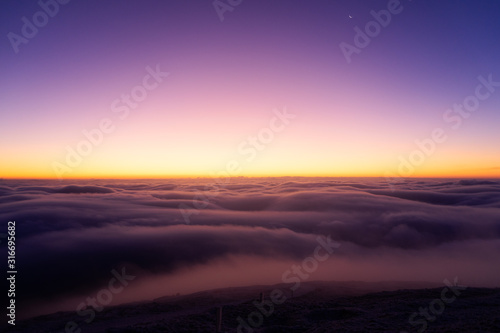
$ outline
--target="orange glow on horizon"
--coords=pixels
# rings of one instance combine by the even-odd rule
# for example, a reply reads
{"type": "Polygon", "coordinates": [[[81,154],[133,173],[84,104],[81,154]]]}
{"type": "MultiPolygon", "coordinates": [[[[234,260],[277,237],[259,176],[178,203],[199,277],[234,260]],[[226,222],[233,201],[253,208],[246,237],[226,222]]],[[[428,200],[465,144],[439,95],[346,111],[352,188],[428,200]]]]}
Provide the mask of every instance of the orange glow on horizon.
{"type": "MultiPolygon", "coordinates": [[[[492,168],[491,170],[471,171],[466,172],[457,170],[448,171],[446,172],[442,170],[438,172],[430,173],[420,173],[406,177],[395,174],[386,174],[373,172],[359,173],[275,173],[250,173],[228,176],[233,179],[244,178],[308,178],[353,178],[357,177],[362,178],[393,178],[398,179],[398,177],[402,180],[416,178],[467,178],[500,179],[500,169],[492,168]]],[[[75,175],[63,177],[60,180],[97,179],[193,179],[197,178],[206,179],[211,179],[227,177],[227,173],[216,172],[216,173],[185,174],[179,173],[166,174],[122,173],[75,173],[75,175]]],[[[12,172],[7,173],[3,173],[0,179],[58,179],[54,174],[40,172],[32,173],[12,172]]]]}

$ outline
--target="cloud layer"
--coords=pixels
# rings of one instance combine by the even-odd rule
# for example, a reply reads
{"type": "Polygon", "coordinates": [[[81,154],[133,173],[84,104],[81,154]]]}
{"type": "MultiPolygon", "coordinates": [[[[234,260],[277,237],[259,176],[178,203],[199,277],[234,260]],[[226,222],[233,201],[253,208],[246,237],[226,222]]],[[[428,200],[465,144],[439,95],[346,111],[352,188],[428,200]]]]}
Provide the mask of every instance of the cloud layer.
{"type": "MultiPolygon", "coordinates": [[[[182,275],[187,282],[189,275],[203,274],[217,286],[226,283],[251,283],[253,276],[269,277],[269,282],[280,282],[283,267],[310,256],[316,245],[317,235],[329,235],[341,245],[334,257],[326,263],[315,278],[365,280],[388,280],[407,279],[416,280],[452,278],[452,274],[467,274],[471,283],[494,286],[500,276],[494,266],[494,254],[500,251],[500,182],[495,180],[412,180],[399,185],[393,191],[383,179],[237,178],[225,183],[214,180],[181,180],[115,181],[101,180],[85,181],[3,180],[0,184],[0,221],[16,221],[18,280],[18,298],[28,305],[58,302],[65,298],[91,294],[108,283],[111,270],[126,267],[127,271],[139,277],[137,286],[164,278],[178,279],[182,275]]],[[[190,282],[186,291],[209,287],[210,283],[190,282]]],[[[142,294],[154,295],[151,284],[142,294]]],[[[132,299],[140,299],[141,291],[138,287],[132,299]]],[[[157,287],[158,297],[168,289],[157,287]]],[[[176,288],[181,289],[183,282],[177,281],[176,288]]],[[[6,252],[5,241],[0,246],[6,252]]],[[[256,283],[266,281],[255,278],[256,283]]]]}

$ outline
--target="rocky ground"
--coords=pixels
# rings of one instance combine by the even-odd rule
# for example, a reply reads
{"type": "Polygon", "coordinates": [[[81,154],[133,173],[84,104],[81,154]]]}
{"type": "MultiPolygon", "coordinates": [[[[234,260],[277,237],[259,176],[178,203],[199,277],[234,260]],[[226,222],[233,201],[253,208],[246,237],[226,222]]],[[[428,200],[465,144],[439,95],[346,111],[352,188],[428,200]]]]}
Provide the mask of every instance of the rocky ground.
{"type": "Polygon", "coordinates": [[[202,332],[215,332],[218,308],[222,306],[222,332],[263,332],[267,333],[290,332],[427,332],[500,332],[500,289],[469,288],[452,290],[444,286],[436,286],[401,283],[321,282],[308,282],[301,285],[292,296],[290,285],[262,286],[223,289],[161,298],[148,302],[109,307],[98,313],[90,323],[84,322],[90,317],[82,317],[73,312],[64,312],[18,321],[15,328],[7,327],[8,332],[65,332],[66,323],[74,321],[74,327],[69,326],[68,332],[202,332]],[[263,293],[263,304],[260,298],[263,293]],[[275,303],[271,301],[273,294],[275,303]]]}

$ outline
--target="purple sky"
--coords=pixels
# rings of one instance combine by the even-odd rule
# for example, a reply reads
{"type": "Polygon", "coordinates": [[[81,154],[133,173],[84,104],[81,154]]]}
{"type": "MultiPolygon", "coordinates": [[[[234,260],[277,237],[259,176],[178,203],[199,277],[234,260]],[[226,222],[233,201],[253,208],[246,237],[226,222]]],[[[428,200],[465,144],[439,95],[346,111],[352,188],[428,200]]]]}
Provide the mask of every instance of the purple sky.
{"type": "Polygon", "coordinates": [[[468,118],[444,121],[443,116],[448,108],[474,94],[480,76],[500,82],[499,3],[495,1],[468,2],[378,1],[246,1],[224,13],[222,22],[211,1],[71,1],[60,8],[27,44],[12,45],[7,34],[22,35],[23,16],[31,22],[41,9],[37,2],[6,0],[0,6],[0,29],[4,39],[0,46],[0,151],[10,158],[0,166],[0,175],[7,177],[57,177],[54,164],[65,165],[63,177],[107,177],[205,175],[223,169],[227,161],[236,159],[241,167],[241,175],[358,175],[379,176],[397,174],[401,156],[408,158],[417,147],[413,141],[431,137],[434,128],[443,128],[447,141],[436,145],[436,151],[411,173],[398,176],[500,176],[498,91],[492,92],[468,118]],[[297,118],[249,163],[236,151],[241,141],[265,128],[273,115],[272,110],[285,108],[297,118]],[[170,74],[124,120],[111,110],[111,104],[143,81],[148,66],[157,67],[170,74]],[[351,55],[349,64],[339,45],[343,42],[354,46],[355,26],[364,30],[367,23],[374,20],[371,11],[379,12],[389,7],[399,12],[371,40],[368,46],[351,55]],[[84,138],[82,131],[97,128],[104,117],[112,120],[114,128],[77,166],[67,166],[67,147],[75,149],[84,138]]]}

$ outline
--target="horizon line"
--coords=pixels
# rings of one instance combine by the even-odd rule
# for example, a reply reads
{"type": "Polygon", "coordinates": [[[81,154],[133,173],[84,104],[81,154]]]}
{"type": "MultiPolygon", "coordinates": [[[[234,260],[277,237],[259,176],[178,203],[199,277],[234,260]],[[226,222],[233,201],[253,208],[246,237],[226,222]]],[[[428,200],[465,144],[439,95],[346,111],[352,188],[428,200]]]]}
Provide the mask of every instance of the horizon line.
{"type": "Polygon", "coordinates": [[[399,177],[377,176],[320,176],[290,175],[280,176],[270,175],[268,176],[176,176],[146,177],[142,176],[132,177],[66,177],[62,179],[58,179],[57,177],[0,177],[0,181],[3,180],[56,180],[60,181],[69,180],[156,180],[179,179],[207,179],[230,178],[238,179],[245,178],[249,179],[270,178],[347,178],[377,178],[390,179],[393,181],[402,181],[410,179],[496,179],[500,180],[500,176],[462,176],[419,176],[399,177]]]}

